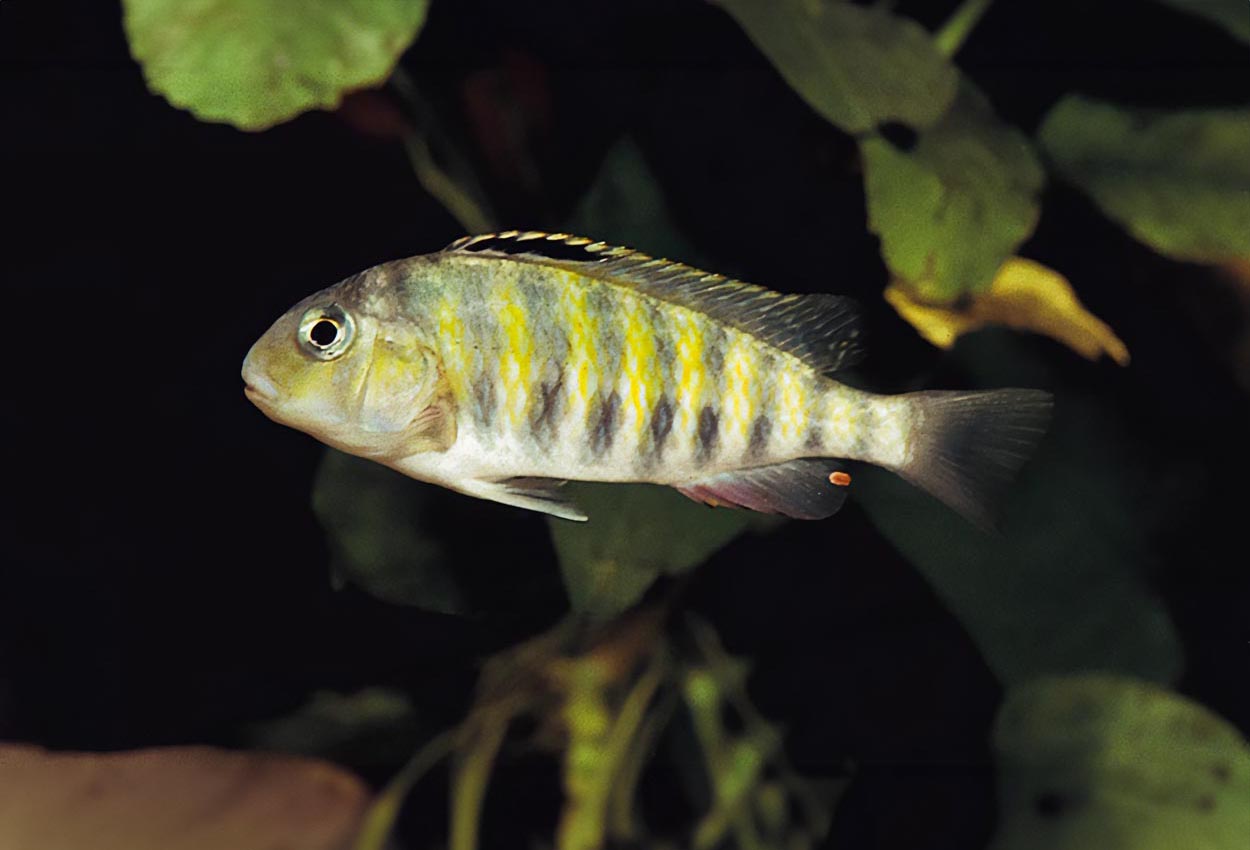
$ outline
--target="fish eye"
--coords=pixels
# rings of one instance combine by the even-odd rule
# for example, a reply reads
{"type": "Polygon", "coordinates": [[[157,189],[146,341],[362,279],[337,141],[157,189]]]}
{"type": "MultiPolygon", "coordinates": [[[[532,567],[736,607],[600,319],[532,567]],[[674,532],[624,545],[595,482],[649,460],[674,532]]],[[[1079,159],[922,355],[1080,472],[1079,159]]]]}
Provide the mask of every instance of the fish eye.
{"type": "Polygon", "coordinates": [[[335,303],[326,306],[313,308],[306,312],[301,320],[298,335],[300,345],[307,354],[319,360],[332,360],[342,355],[350,345],[354,334],[354,323],[348,313],[335,303]]]}
{"type": "Polygon", "coordinates": [[[310,342],[321,349],[333,344],[338,338],[342,331],[342,326],[333,320],[328,318],[317,319],[309,331],[310,342]]]}

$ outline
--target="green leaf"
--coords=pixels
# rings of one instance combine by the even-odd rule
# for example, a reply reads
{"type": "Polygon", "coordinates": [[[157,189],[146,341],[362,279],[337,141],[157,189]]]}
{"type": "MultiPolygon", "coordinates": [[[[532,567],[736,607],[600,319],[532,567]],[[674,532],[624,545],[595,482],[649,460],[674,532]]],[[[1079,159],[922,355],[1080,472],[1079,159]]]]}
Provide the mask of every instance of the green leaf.
{"type": "Polygon", "coordinates": [[[1040,131],[1040,143],[1060,173],[1091,196],[1103,212],[1129,230],[1134,236],[1160,252],[1184,261],[1217,262],[1250,257],[1250,109],[1216,109],[1169,112],[1128,108],[1070,95],[1052,109],[1040,131]]]}
{"type": "Polygon", "coordinates": [[[421,28],[426,16],[428,0],[124,0],[124,23],[133,56],[141,65],[149,87],[177,107],[188,109],[201,120],[228,123],[245,130],[265,129],[313,108],[334,108],[346,91],[382,83],[421,28]]]}
{"type": "Polygon", "coordinates": [[[1095,675],[1039,680],[1009,692],[993,733],[1000,770],[1001,824],[993,848],[1001,850],[1244,850],[1250,840],[1250,748],[1233,726],[1193,702],[1155,686],[1123,678],[1095,675]]]}
{"type": "Polygon", "coordinates": [[[1164,4],[1185,12],[1204,18],[1220,26],[1233,36],[1250,44],[1250,4],[1242,0],[1158,0],[1164,4]]]}
{"type": "Polygon", "coordinates": [[[966,83],[950,111],[934,126],[921,132],[913,149],[906,153],[877,135],[862,140],[869,227],[881,237],[883,257],[890,270],[919,299],[934,303],[949,303],[964,294],[988,290],[999,267],[1034,230],[1039,213],[1037,196],[1045,176],[1026,136],[998,120],[985,97],[966,83]]]}
{"type": "Polygon", "coordinates": [[[782,522],[777,517],[699,505],[670,489],[656,486],[612,484],[571,484],[573,500],[587,512],[589,520],[586,524],[550,519],[552,536],[573,610],[606,620],[634,605],[659,575],[677,575],[692,569],[747,529],[768,529],[782,522]]]}
{"type": "Polygon", "coordinates": [[[691,265],[706,267],[710,265],[698,250],[682,237],[680,229],[669,213],[663,194],[637,145],[632,139],[624,137],[609,149],[594,180],[564,227],[568,232],[603,239],[611,243],[640,249],[653,256],[676,259],[691,265]]]}
{"type": "Polygon", "coordinates": [[[864,133],[883,123],[897,121],[921,128],[938,121],[955,96],[959,72],[938,50],[929,34],[914,21],[890,14],[879,5],[867,8],[833,0],[777,0],[767,3],[756,0],[720,0],[721,5],[731,14],[789,83],[813,108],[832,123],[851,133],[864,133]]]}
{"type": "Polygon", "coordinates": [[[326,533],[331,549],[331,566],[337,578],[354,584],[387,601],[445,613],[465,613],[468,607],[460,588],[445,565],[450,561],[427,509],[432,498],[431,486],[416,482],[376,463],[330,449],[325,452],[314,483],[312,499],[313,510],[326,533]]]}
{"type": "MultiPolygon", "coordinates": [[[[1041,675],[1102,669],[1123,672],[1162,682],[1175,681],[1183,662],[1178,639],[1163,602],[1151,590],[1143,576],[1154,563],[1151,539],[1161,524],[1171,522],[1176,506],[1161,498],[1159,480],[1168,478],[1167,458],[1158,458],[1153,449],[1125,440],[1125,425],[1104,399],[1058,391],[1053,422],[1037,453],[1014,484],[1003,510],[1000,533],[988,534],[973,527],[934,500],[883,469],[865,468],[853,472],[852,492],[879,530],[922,574],[971,635],[994,673],[1007,684],[1041,675]]],[[[979,374],[978,386],[1053,386],[1042,364],[1028,359],[1026,343],[1005,331],[982,331],[959,339],[953,358],[979,374]]]]}

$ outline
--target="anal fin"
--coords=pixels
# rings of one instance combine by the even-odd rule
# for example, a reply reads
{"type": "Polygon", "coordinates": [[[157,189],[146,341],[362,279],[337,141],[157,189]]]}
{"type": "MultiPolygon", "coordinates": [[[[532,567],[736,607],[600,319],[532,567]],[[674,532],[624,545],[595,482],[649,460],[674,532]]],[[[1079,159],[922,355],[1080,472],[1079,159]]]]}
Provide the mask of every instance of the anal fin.
{"type": "Polygon", "coordinates": [[[838,511],[846,499],[847,487],[831,483],[830,476],[844,468],[839,460],[827,458],[806,458],[768,466],[722,473],[675,487],[685,496],[705,504],[748,509],[763,513],[778,514],[797,519],[824,519],[838,511]]]}
{"type": "Polygon", "coordinates": [[[516,477],[498,480],[477,480],[462,486],[463,492],[484,499],[531,510],[574,521],[585,521],[589,518],[581,509],[563,497],[560,489],[567,481],[534,477],[516,477]]]}

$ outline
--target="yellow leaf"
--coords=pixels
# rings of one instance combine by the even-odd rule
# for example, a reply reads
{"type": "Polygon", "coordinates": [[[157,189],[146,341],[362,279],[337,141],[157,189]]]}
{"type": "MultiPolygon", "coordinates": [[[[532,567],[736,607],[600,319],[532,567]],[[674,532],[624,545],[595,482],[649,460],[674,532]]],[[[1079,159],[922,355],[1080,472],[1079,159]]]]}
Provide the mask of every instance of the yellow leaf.
{"type": "Polygon", "coordinates": [[[1077,298],[1071,285],[1062,275],[1038,263],[1017,256],[1007,260],[999,270],[988,290],[954,304],[942,305],[927,303],[915,296],[903,282],[895,281],[885,291],[885,298],[898,313],[932,344],[949,349],[960,335],[991,325],[1001,325],[1042,334],[1057,340],[1090,360],[1096,360],[1104,353],[1124,367],[1130,362],[1128,349],[1107,324],[1086,310],[1077,298]]]}

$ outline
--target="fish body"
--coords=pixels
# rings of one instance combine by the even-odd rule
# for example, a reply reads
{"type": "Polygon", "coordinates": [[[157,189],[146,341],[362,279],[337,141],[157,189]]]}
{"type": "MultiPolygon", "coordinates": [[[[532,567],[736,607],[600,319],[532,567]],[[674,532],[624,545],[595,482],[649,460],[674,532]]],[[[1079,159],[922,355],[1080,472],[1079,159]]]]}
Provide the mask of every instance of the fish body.
{"type": "Polygon", "coordinates": [[[827,517],[841,505],[846,489],[835,483],[840,459],[862,460],[898,471],[980,522],[987,490],[1013,473],[1044,428],[1049,396],[1029,390],[882,396],[851,388],[830,376],[857,357],[859,332],[850,303],[833,295],[786,295],[631,251],[563,234],[509,232],[462,239],[440,252],[376,266],[306,299],[277,321],[250,351],[242,369],[250,398],[270,416],[347,451],[372,458],[411,476],[465,493],[577,520],[586,517],[559,494],[564,480],[646,482],[674,486],[695,500],[808,518],[827,517]]]}

